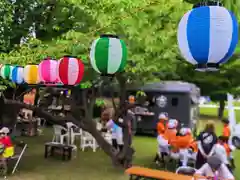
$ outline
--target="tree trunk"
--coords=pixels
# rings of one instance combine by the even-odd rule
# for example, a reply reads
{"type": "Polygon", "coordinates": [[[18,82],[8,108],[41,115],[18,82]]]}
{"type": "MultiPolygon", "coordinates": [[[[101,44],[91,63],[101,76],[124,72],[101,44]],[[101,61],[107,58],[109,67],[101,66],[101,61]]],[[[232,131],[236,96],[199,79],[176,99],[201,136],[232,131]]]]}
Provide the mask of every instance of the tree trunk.
{"type": "Polygon", "coordinates": [[[224,100],[225,99],[219,101],[218,115],[218,117],[221,121],[223,118],[225,106],[225,101],[224,100]]]}

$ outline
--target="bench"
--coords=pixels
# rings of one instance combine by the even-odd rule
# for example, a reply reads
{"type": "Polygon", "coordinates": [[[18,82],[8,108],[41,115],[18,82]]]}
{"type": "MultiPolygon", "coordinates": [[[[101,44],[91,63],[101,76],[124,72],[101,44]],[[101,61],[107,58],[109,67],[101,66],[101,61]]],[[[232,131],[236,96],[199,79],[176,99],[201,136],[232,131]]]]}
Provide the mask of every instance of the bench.
{"type": "Polygon", "coordinates": [[[56,143],[50,142],[46,143],[45,144],[45,152],[44,157],[47,158],[50,154],[50,156],[54,156],[56,154],[61,154],[62,158],[62,160],[71,160],[72,156],[72,151],[74,147],[72,146],[67,145],[63,144],[56,143]]]}
{"type": "Polygon", "coordinates": [[[146,179],[159,180],[192,180],[193,177],[191,176],[182,175],[164,171],[156,170],[145,168],[133,166],[124,172],[130,176],[130,180],[142,180],[146,179]]]}

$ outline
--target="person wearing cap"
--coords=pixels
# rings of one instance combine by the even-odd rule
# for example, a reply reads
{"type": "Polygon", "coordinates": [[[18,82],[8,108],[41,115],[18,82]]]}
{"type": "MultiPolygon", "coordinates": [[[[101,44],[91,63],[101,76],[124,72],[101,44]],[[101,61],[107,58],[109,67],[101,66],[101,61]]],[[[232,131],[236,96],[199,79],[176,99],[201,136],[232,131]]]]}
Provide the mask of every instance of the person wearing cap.
{"type": "Polygon", "coordinates": [[[167,128],[164,133],[164,137],[167,139],[169,144],[171,145],[171,141],[174,141],[176,138],[177,130],[177,126],[178,124],[176,119],[170,119],[168,123],[167,124],[167,128]]]}
{"type": "Polygon", "coordinates": [[[203,176],[207,178],[207,179],[210,178],[215,180],[216,179],[222,179],[231,180],[235,180],[234,176],[233,175],[226,166],[217,155],[212,155],[214,156],[210,156],[207,160],[207,164],[206,162],[201,168],[197,170],[194,176],[195,177],[203,176]]]}
{"type": "Polygon", "coordinates": [[[8,158],[14,155],[14,147],[12,143],[11,139],[8,135],[9,131],[9,129],[5,127],[3,127],[0,131],[0,143],[1,143],[5,146],[5,150],[3,154],[4,159],[5,158],[8,158]]]}
{"type": "Polygon", "coordinates": [[[158,146],[158,151],[154,159],[154,162],[157,163],[160,161],[160,162],[164,163],[164,157],[168,155],[169,153],[169,146],[168,141],[164,135],[165,134],[159,134],[157,138],[158,146]]]}
{"type": "Polygon", "coordinates": [[[196,159],[196,163],[195,165],[197,169],[207,162],[207,158],[213,155],[215,151],[215,146],[217,143],[217,137],[215,133],[215,127],[213,122],[208,122],[205,127],[205,129],[201,132],[197,138],[198,147],[198,151],[196,159]]]}
{"type": "Polygon", "coordinates": [[[163,135],[165,131],[165,123],[168,119],[166,115],[162,113],[160,114],[159,115],[159,120],[157,124],[157,129],[158,135],[163,135]]]}

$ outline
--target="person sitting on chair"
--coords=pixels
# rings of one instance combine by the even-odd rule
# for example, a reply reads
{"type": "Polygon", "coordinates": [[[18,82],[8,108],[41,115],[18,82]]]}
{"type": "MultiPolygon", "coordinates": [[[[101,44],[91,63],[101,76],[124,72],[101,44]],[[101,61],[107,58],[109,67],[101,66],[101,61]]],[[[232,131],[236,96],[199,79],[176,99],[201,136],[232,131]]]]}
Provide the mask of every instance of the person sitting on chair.
{"type": "Polygon", "coordinates": [[[0,135],[1,135],[0,139],[0,143],[2,143],[5,147],[5,149],[3,155],[4,158],[8,158],[14,155],[14,147],[12,143],[11,138],[8,136],[9,130],[7,127],[3,127],[0,131],[0,135]]]}
{"type": "Polygon", "coordinates": [[[219,136],[218,139],[218,143],[216,145],[215,149],[215,153],[219,158],[222,162],[223,163],[227,166],[230,171],[231,171],[231,169],[228,159],[227,152],[224,146],[225,142],[224,144],[224,140],[225,140],[223,136],[219,136]]]}
{"type": "Polygon", "coordinates": [[[234,176],[232,174],[226,166],[221,160],[218,156],[214,155],[207,159],[207,163],[206,163],[199,169],[198,169],[194,175],[197,179],[200,175],[201,176],[207,177],[207,179],[220,179],[235,180],[234,176]]]}
{"type": "Polygon", "coordinates": [[[171,143],[174,142],[175,138],[176,138],[177,130],[176,131],[177,124],[175,119],[170,119],[168,123],[167,124],[167,129],[165,131],[164,135],[162,136],[165,141],[166,142],[162,141],[162,144],[160,143],[159,138],[158,136],[158,140],[161,154],[162,157],[161,157],[164,161],[164,157],[168,155],[169,155],[170,151],[169,152],[169,147],[172,147],[171,152],[172,155],[174,159],[177,159],[178,157],[178,150],[175,146],[174,148],[174,144],[171,143]],[[167,142],[167,144],[164,143],[167,142]]]}
{"type": "Polygon", "coordinates": [[[188,128],[181,128],[179,134],[180,135],[175,137],[177,138],[173,141],[172,140],[172,145],[178,148],[179,150],[180,164],[178,165],[183,166],[187,166],[188,162],[189,154],[188,149],[190,146],[191,140],[192,142],[191,130],[188,128]]]}

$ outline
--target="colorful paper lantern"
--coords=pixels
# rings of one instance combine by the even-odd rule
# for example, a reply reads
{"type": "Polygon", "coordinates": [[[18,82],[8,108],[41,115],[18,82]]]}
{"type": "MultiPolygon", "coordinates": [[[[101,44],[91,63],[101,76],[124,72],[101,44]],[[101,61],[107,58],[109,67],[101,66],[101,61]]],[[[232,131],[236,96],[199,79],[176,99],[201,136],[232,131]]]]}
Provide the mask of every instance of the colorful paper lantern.
{"type": "Polygon", "coordinates": [[[11,70],[11,66],[6,64],[7,65],[3,65],[1,69],[1,77],[5,79],[9,79],[10,74],[11,70]]]}
{"type": "Polygon", "coordinates": [[[127,59],[127,50],[125,42],[117,37],[118,36],[107,35],[103,35],[98,39],[93,42],[91,47],[90,54],[90,62],[92,66],[95,71],[104,75],[115,74],[115,73],[123,71],[125,67],[127,59]]]}
{"type": "Polygon", "coordinates": [[[50,59],[46,59],[42,61],[39,65],[38,69],[40,81],[44,82],[45,83],[56,83],[58,79],[58,70],[57,72],[58,66],[58,62],[55,60],[50,59]]]}
{"type": "Polygon", "coordinates": [[[10,72],[9,79],[12,80],[12,72],[15,66],[10,66],[10,72]]]}
{"type": "Polygon", "coordinates": [[[13,68],[12,73],[12,81],[17,84],[22,84],[24,81],[24,68],[19,66],[17,66],[13,68]]]}
{"type": "Polygon", "coordinates": [[[203,71],[208,70],[217,70],[220,64],[227,62],[229,58],[233,55],[235,48],[238,42],[238,23],[236,17],[229,11],[226,8],[218,6],[203,6],[201,7],[195,8],[187,12],[182,18],[179,24],[178,31],[178,45],[182,55],[187,61],[196,66],[197,70],[203,71]]]}
{"type": "Polygon", "coordinates": [[[73,57],[67,57],[67,56],[60,59],[60,61],[58,63],[58,74],[59,80],[60,80],[62,84],[67,85],[74,85],[79,84],[83,77],[84,71],[84,65],[81,60],[73,57]]]}
{"type": "Polygon", "coordinates": [[[24,67],[24,81],[28,84],[35,84],[39,83],[38,69],[38,65],[28,65],[24,67]]]}

